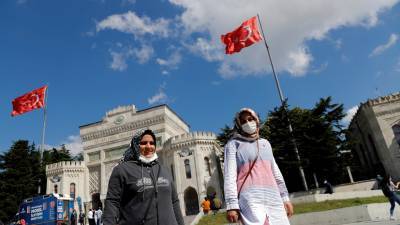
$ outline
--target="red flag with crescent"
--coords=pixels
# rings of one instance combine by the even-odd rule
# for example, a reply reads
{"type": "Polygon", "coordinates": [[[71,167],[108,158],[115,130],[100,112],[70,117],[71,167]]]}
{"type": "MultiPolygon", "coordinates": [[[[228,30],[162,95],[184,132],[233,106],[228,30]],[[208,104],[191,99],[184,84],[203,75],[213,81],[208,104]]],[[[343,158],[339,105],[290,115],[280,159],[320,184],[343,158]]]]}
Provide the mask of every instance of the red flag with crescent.
{"type": "Polygon", "coordinates": [[[16,116],[33,110],[36,109],[43,108],[45,105],[45,94],[47,87],[47,85],[32,91],[14,99],[12,102],[13,108],[13,110],[11,114],[12,116],[16,116]]]}
{"type": "Polygon", "coordinates": [[[224,35],[221,35],[221,39],[222,41],[226,46],[226,54],[232,54],[236,52],[240,52],[242,48],[248,47],[249,46],[261,40],[262,40],[262,38],[258,29],[257,24],[257,19],[255,16],[242,23],[240,27],[239,27],[233,31],[224,35]]]}

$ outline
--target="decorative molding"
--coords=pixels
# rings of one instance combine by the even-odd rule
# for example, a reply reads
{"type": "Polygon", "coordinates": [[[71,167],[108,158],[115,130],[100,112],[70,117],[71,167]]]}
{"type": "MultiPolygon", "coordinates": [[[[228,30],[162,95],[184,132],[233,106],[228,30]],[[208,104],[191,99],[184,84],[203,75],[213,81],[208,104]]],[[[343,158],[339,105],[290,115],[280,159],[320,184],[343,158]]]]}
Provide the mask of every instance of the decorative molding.
{"type": "Polygon", "coordinates": [[[136,109],[135,105],[129,105],[127,106],[118,106],[118,107],[111,110],[106,113],[106,117],[112,117],[112,116],[120,114],[129,112],[136,113],[136,109]]]}
{"type": "Polygon", "coordinates": [[[99,131],[92,132],[84,135],[81,135],[82,142],[86,142],[92,140],[99,139],[103,137],[111,136],[117,134],[123,133],[129,131],[136,130],[140,128],[144,128],[152,125],[161,123],[165,121],[165,119],[163,115],[158,116],[154,117],[145,120],[128,123],[123,125],[110,128],[99,131]]]}
{"type": "Polygon", "coordinates": [[[181,157],[185,157],[189,156],[193,154],[193,150],[191,150],[187,148],[184,149],[179,152],[178,153],[179,156],[181,157]]]}
{"type": "Polygon", "coordinates": [[[394,108],[396,109],[387,110],[380,112],[379,112],[375,114],[377,116],[375,117],[380,117],[385,115],[398,113],[400,112],[400,108],[394,108]]]}
{"type": "Polygon", "coordinates": [[[392,102],[396,101],[400,101],[400,92],[398,92],[390,95],[378,97],[379,98],[368,100],[367,102],[368,106],[374,106],[378,105],[392,102]]]}

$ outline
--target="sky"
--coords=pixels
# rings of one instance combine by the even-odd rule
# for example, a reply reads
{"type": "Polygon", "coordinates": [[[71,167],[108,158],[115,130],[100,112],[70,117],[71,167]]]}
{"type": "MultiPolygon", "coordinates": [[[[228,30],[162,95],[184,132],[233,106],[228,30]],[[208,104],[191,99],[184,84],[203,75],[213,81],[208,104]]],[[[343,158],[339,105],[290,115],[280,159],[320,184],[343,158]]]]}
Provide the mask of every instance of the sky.
{"type": "Polygon", "coordinates": [[[398,92],[400,81],[400,5],[398,0],[339,0],[335,1],[319,0],[298,1],[262,0],[150,0],[73,0],[69,1],[51,0],[2,0],[0,4],[0,75],[2,79],[0,86],[0,153],[8,150],[14,141],[21,139],[40,145],[43,125],[43,110],[35,110],[19,116],[11,117],[13,99],[37,88],[48,85],[47,102],[47,120],[45,142],[46,147],[58,147],[63,143],[75,154],[83,149],[79,136],[79,126],[99,121],[104,117],[106,112],[120,106],[133,104],[139,110],[166,103],[190,125],[191,131],[211,131],[218,134],[224,125],[231,125],[235,112],[244,107],[254,108],[264,120],[268,113],[280,104],[265,45],[259,42],[234,55],[225,55],[224,46],[220,39],[221,35],[234,30],[244,21],[258,14],[284,95],[291,107],[311,108],[321,98],[332,96],[333,102],[343,104],[348,114],[342,123],[348,123],[360,103],[378,97],[398,92]]]}

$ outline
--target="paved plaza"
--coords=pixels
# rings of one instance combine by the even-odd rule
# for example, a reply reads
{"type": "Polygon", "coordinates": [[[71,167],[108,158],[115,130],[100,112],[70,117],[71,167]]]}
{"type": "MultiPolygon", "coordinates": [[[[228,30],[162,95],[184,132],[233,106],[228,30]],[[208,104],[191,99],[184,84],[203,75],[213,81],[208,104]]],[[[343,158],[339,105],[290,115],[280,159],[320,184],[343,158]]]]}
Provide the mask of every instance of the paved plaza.
{"type": "Polygon", "coordinates": [[[390,221],[392,220],[384,220],[380,221],[371,221],[355,223],[345,224],[342,225],[400,225],[400,220],[390,221]]]}

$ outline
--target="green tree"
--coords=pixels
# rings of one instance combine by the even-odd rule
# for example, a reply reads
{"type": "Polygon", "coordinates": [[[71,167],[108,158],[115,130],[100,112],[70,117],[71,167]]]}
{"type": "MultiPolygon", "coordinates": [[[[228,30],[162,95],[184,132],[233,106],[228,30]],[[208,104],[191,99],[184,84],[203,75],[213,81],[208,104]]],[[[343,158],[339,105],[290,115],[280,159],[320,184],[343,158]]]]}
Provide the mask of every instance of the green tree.
{"type": "Polygon", "coordinates": [[[290,110],[285,110],[289,107],[285,101],[283,106],[277,107],[273,110],[269,112],[267,121],[262,125],[260,132],[261,136],[269,140],[273,149],[275,159],[280,168],[289,191],[303,190],[302,181],[299,172],[299,164],[294,149],[293,137],[296,142],[302,160],[301,163],[303,167],[307,163],[307,159],[302,156],[302,145],[301,132],[307,128],[306,120],[310,113],[308,110],[297,108],[290,110]],[[293,134],[291,135],[288,128],[289,126],[289,117],[293,130],[293,134]]]}
{"type": "Polygon", "coordinates": [[[330,96],[319,100],[312,109],[306,109],[296,108],[285,111],[289,107],[285,101],[284,106],[278,107],[269,113],[267,121],[262,128],[262,134],[271,142],[276,160],[280,167],[287,183],[289,190],[293,191],[302,190],[302,183],[299,173],[299,164],[300,162],[305,171],[308,185],[312,187],[314,186],[313,174],[315,174],[321,184],[324,179],[328,179],[332,183],[341,183],[346,181],[345,167],[347,162],[344,158],[345,154],[342,153],[346,146],[345,131],[341,125],[341,121],[345,115],[343,111],[343,104],[333,104],[330,96]],[[302,161],[298,162],[294,151],[293,138],[296,142],[301,160],[302,161]],[[293,128],[293,136],[290,135],[288,127],[289,125],[289,118],[293,128]]]}
{"type": "Polygon", "coordinates": [[[0,220],[5,221],[9,221],[18,210],[18,206],[24,198],[30,197],[37,194],[38,186],[38,182],[40,175],[38,165],[38,153],[35,149],[34,145],[29,145],[28,141],[21,140],[14,142],[9,151],[0,155],[0,200],[0,220]]]}

